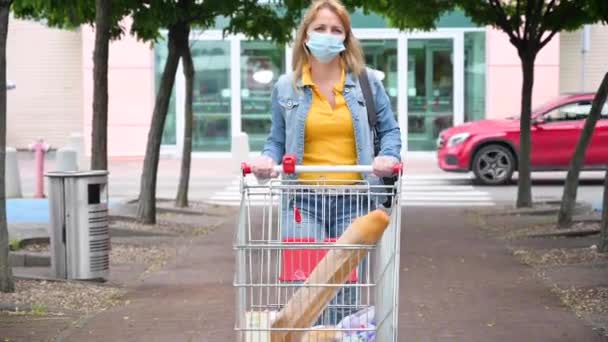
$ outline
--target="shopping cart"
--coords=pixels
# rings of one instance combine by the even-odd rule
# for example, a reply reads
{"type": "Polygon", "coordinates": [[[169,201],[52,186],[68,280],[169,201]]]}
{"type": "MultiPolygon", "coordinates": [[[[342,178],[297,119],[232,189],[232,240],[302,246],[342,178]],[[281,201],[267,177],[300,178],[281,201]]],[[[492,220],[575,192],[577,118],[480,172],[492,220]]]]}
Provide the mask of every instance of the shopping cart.
{"type": "Polygon", "coordinates": [[[329,179],[311,182],[296,179],[295,174],[306,173],[342,173],[347,172],[372,173],[372,166],[296,166],[294,156],[286,156],[281,166],[276,166],[275,171],[284,177],[260,184],[245,177],[251,170],[247,164],[243,163],[242,195],[234,246],[236,253],[236,264],[234,285],[236,290],[236,341],[259,342],[274,341],[277,333],[294,332],[307,335],[306,341],[373,341],[385,342],[398,340],[398,298],[399,282],[401,165],[395,166],[396,182],[392,186],[372,185],[368,181],[347,182],[329,179]],[[312,327],[275,328],[272,323],[279,312],[302,286],[322,288],[339,287],[338,292],[312,327]],[[365,214],[377,207],[376,203],[383,203],[388,195],[392,204],[387,210],[390,216],[389,225],[376,245],[337,244],[336,240],[349,223],[349,219],[341,220],[348,213],[354,218],[365,214]],[[302,284],[321,260],[332,249],[364,251],[365,257],[359,265],[352,265],[352,272],[343,284],[302,284]]]}

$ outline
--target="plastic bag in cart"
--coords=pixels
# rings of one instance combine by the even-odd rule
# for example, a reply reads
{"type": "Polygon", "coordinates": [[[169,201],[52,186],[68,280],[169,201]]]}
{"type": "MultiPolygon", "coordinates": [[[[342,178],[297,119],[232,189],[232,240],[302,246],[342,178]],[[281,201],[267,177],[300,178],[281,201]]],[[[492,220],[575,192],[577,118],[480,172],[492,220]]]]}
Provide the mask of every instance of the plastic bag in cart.
{"type": "MultiPolygon", "coordinates": [[[[374,307],[371,306],[346,317],[337,325],[337,328],[342,329],[375,329],[375,322],[374,318],[375,314],[374,307]]],[[[343,337],[342,342],[375,342],[375,331],[365,330],[360,331],[351,331],[344,333],[347,334],[343,337]]]]}
{"type": "MultiPolygon", "coordinates": [[[[345,317],[335,328],[340,329],[352,329],[349,331],[340,333],[341,337],[335,340],[335,342],[375,342],[375,338],[376,332],[375,333],[376,324],[374,317],[374,307],[372,306],[345,317]]],[[[323,326],[318,326],[314,329],[321,329],[326,328],[323,326]]]]}

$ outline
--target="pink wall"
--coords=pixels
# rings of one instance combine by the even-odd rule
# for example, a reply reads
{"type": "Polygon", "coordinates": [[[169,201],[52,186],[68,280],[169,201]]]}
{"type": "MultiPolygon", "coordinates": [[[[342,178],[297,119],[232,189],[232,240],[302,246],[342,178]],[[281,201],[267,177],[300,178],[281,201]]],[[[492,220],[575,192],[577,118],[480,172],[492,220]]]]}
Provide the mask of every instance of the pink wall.
{"type": "MultiPolygon", "coordinates": [[[[112,42],[110,47],[109,72],[108,154],[112,157],[144,156],[148,131],[152,114],[154,99],[154,60],[153,51],[149,45],[136,40],[134,36],[126,35],[119,41],[112,42]]],[[[94,30],[89,26],[82,26],[82,53],[84,73],[84,123],[85,149],[90,155],[92,113],[93,73],[94,30]]],[[[130,22],[124,22],[125,27],[130,27],[130,22]]]]}
{"type": "MultiPolygon", "coordinates": [[[[487,118],[500,118],[520,114],[520,108],[522,80],[521,64],[515,48],[509,41],[508,36],[501,31],[488,27],[486,32],[487,74],[487,118]]],[[[559,33],[541,50],[536,61],[532,104],[533,108],[559,95],[559,33]]]]}

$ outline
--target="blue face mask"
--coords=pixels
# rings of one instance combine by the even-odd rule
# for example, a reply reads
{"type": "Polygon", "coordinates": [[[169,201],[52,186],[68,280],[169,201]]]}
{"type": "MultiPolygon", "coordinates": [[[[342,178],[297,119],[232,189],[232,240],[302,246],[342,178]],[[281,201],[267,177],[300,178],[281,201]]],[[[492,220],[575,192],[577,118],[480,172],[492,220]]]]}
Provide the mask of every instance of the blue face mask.
{"type": "Polygon", "coordinates": [[[317,58],[322,63],[328,63],[336,57],[341,52],[345,50],[343,42],[344,38],[342,36],[338,35],[324,33],[310,32],[308,35],[309,39],[306,44],[313,56],[317,58]]]}

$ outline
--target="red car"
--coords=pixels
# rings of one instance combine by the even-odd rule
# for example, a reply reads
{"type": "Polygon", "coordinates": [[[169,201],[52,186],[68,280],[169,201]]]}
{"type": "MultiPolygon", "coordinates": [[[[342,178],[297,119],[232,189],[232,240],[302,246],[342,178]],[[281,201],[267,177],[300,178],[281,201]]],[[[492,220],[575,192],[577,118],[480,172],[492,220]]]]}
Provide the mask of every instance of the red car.
{"type": "MultiPolygon", "coordinates": [[[[495,185],[508,183],[517,167],[520,137],[520,122],[518,118],[509,118],[500,120],[484,120],[462,124],[442,131],[438,138],[438,164],[441,169],[452,172],[466,172],[473,171],[477,183],[487,185],[495,185]]],[[[532,171],[554,171],[567,170],[579,139],[580,134],[590,110],[594,94],[576,94],[562,96],[532,111],[531,144],[531,163],[532,171]]],[[[603,107],[601,119],[597,123],[592,140],[587,151],[584,166],[584,170],[604,170],[608,164],[608,104],[603,107]]]]}

